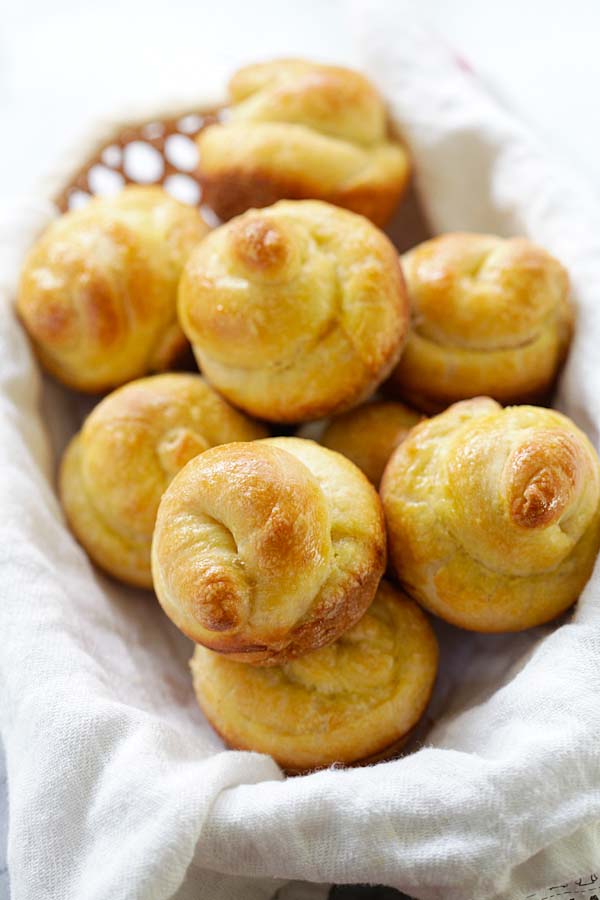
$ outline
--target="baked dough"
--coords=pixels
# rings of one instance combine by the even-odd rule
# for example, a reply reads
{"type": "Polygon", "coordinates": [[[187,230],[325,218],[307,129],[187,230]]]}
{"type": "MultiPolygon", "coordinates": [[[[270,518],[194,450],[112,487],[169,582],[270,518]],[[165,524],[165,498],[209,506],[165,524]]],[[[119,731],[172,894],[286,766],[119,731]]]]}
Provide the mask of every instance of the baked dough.
{"type": "Polygon", "coordinates": [[[260,418],[275,421],[296,422],[318,418],[352,406],[369,396],[395,365],[407,336],[409,306],[397,253],[385,235],[364,218],[320,201],[283,201],[265,210],[252,210],[212,232],[192,253],[183,272],[179,290],[179,316],[205,377],[235,405],[260,418]]]}
{"type": "Polygon", "coordinates": [[[243,662],[272,666],[332,642],[362,616],[372,600],[386,563],[385,529],[379,497],[362,473],[349,460],[311,441],[294,438],[271,438],[253,443],[235,443],[211,449],[189,463],[173,481],[161,500],[153,542],[152,561],[155,589],[163,610],[190,639],[243,662]]]}
{"type": "Polygon", "coordinates": [[[404,440],[411,428],[423,418],[420,414],[401,403],[387,402],[374,402],[362,405],[339,416],[328,423],[320,439],[320,443],[342,454],[354,462],[376,487],[378,487],[385,467],[395,448],[404,440]]]}
{"type": "Polygon", "coordinates": [[[478,398],[453,405],[447,411],[416,426],[394,453],[382,478],[381,493],[386,516],[392,565],[405,589],[428,609],[455,625],[481,632],[519,631],[553,619],[574,603],[590,576],[600,544],[600,473],[598,457],[586,436],[566,417],[550,409],[522,406],[503,409],[491,398],[478,398]]]}
{"type": "Polygon", "coordinates": [[[66,450],[60,471],[60,491],[62,503],[72,530],[91,558],[101,567],[122,581],[144,587],[152,587],[150,552],[153,529],[160,498],[174,475],[193,457],[216,444],[238,440],[249,441],[266,436],[266,430],[229,406],[199,375],[179,373],[152,376],[132,382],[109,395],[93,410],[66,450]]]}
{"type": "Polygon", "coordinates": [[[397,751],[426,708],[436,675],[438,655],[436,638],[427,619],[416,604],[386,582],[381,582],[374,602],[359,622],[333,644],[275,668],[262,669],[235,662],[198,645],[191,662],[197,700],[209,721],[231,747],[268,753],[289,772],[300,772],[337,763],[349,764],[386,757],[397,751]]]}
{"type": "Polygon", "coordinates": [[[224,121],[204,129],[199,136],[200,169],[205,201],[225,220],[250,208],[267,206],[280,199],[321,199],[347,208],[366,216],[379,225],[384,225],[393,213],[408,183],[410,167],[406,149],[397,141],[390,139],[384,103],[372,84],[359,73],[343,68],[316,64],[300,60],[280,60],[241,68],[234,76],[229,85],[231,103],[224,121]]]}
{"type": "Polygon", "coordinates": [[[413,328],[403,355],[389,382],[393,393],[427,412],[435,412],[456,401],[479,395],[490,395],[504,404],[543,400],[551,387],[566,353],[571,336],[573,313],[568,297],[569,285],[567,273],[560,263],[543,249],[522,238],[504,239],[489,235],[453,233],[423,243],[403,256],[402,263],[413,312],[413,328]]]}
{"type": "Polygon", "coordinates": [[[210,230],[196,209],[175,200],[159,187],[128,187],[112,198],[93,198],[85,208],[64,214],[50,225],[28,254],[22,273],[16,308],[42,364],[56,378],[71,388],[92,393],[105,391],[148,372],[166,369],[187,344],[176,319],[177,284],[186,255],[210,230]]]}

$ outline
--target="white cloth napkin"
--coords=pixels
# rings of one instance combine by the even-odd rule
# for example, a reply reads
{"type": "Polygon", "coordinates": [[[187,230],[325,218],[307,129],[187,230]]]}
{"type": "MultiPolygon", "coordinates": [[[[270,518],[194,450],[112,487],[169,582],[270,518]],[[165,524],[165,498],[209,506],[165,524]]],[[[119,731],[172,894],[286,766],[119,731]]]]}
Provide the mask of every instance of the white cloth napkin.
{"type": "MultiPolygon", "coordinates": [[[[40,378],[11,308],[22,252],[53,212],[42,200],[1,225],[0,240],[0,725],[7,755],[10,811],[8,856],[13,900],[193,900],[268,900],[288,878],[319,882],[366,882],[391,884],[422,900],[517,900],[546,886],[564,886],[598,864],[600,805],[600,571],[598,567],[574,614],[561,625],[510,637],[483,637],[441,627],[443,662],[426,747],[402,759],[368,768],[327,771],[286,781],[272,759],[252,753],[226,752],[195,706],[187,666],[191,646],[167,621],[150,595],[119,587],[94,570],[65,527],[54,489],[55,455],[81,419],[82,401],[40,378]]],[[[440,41],[407,25],[391,8],[373,7],[359,18],[357,63],[379,84],[415,156],[418,191],[434,231],[464,229],[528,235],[553,251],[568,266],[579,311],[577,334],[560,392],[560,404],[598,444],[600,425],[600,212],[585,184],[553,161],[547,147],[493,102],[476,79],[440,41]]],[[[594,890],[591,876],[589,889],[579,884],[578,900],[585,900],[594,890]]]]}

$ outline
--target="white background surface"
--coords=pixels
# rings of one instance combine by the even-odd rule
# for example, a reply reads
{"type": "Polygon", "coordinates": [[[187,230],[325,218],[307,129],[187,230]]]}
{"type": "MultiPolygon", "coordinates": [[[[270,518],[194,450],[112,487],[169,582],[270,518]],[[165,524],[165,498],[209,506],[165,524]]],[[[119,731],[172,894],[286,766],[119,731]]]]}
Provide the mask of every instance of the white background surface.
{"type": "MultiPolygon", "coordinates": [[[[280,0],[222,0],[186,3],[181,0],[106,0],[101,4],[61,0],[0,0],[0,132],[2,136],[2,164],[0,168],[0,202],[4,208],[18,202],[19,196],[35,189],[35,184],[94,118],[125,106],[151,103],[154,92],[168,85],[173,95],[197,89],[200,95],[209,74],[223,78],[241,62],[277,55],[301,55],[352,63],[352,34],[344,0],[305,0],[285,3],[280,0]]],[[[454,45],[492,89],[542,133],[557,154],[562,155],[590,177],[590,191],[600,193],[600,53],[600,3],[595,0],[504,0],[502,4],[468,0],[422,0],[417,4],[403,4],[407,16],[418,15],[427,20],[454,45]]],[[[4,867],[3,783],[0,759],[0,899],[9,895],[4,867]]]]}
{"type": "MultiPolygon", "coordinates": [[[[175,96],[181,87],[202,86],[206,72],[226,74],[240,62],[276,54],[309,54],[318,58],[352,61],[352,40],[344,0],[303,0],[283,3],[278,0],[198,0],[189,4],[180,0],[105,0],[97,4],[72,0],[1,0],[0,65],[0,108],[3,136],[0,199],[14,198],[23,187],[27,189],[92,118],[124,104],[151,101],[154,87],[169,85],[175,96]]],[[[425,18],[464,54],[480,74],[496,86],[513,106],[544,131],[557,150],[588,171],[600,186],[600,106],[597,95],[600,84],[600,4],[595,0],[505,0],[501,4],[470,0],[421,0],[417,3],[400,3],[407,13],[425,18]]]]}

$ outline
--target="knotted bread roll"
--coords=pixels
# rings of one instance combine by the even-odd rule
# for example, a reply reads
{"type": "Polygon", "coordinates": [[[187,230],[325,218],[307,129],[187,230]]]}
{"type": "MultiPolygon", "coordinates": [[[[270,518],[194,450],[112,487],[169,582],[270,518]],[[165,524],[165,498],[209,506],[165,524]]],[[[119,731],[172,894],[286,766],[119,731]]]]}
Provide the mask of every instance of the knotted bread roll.
{"type": "Polygon", "coordinates": [[[402,265],[412,306],[413,328],[403,355],[389,382],[394,393],[428,412],[435,412],[458,400],[484,394],[506,403],[540,400],[550,389],[566,353],[571,336],[573,313],[568,299],[569,285],[567,273],[558,261],[544,250],[523,238],[504,239],[488,235],[456,233],[444,235],[421,244],[403,256],[402,265]]]}
{"type": "Polygon", "coordinates": [[[29,252],[22,273],[16,308],[44,367],[61,382],[74,389],[93,393],[104,391],[149,372],[166,369],[186,345],[176,317],[177,285],[183,264],[190,251],[210,230],[197,210],[175,200],[159,187],[128,187],[114,197],[93,199],[82,209],[66,213],[51,224],[29,252]]]}
{"type": "Polygon", "coordinates": [[[322,199],[363,214],[379,225],[386,224],[408,184],[410,168],[407,153],[403,146],[390,138],[385,107],[381,97],[366,78],[351,70],[296,60],[280,60],[246,67],[238,71],[229,84],[231,103],[225,121],[207,128],[199,134],[200,174],[206,202],[225,220],[250,208],[267,206],[280,199],[322,199]]]}
{"type": "Polygon", "coordinates": [[[275,668],[259,668],[236,662],[197,646],[191,664],[198,703],[213,726],[231,747],[268,753],[289,772],[300,772],[337,763],[349,764],[384,758],[398,750],[426,708],[436,676],[438,654],[436,638],[426,617],[412,601],[385,582],[381,582],[375,600],[359,622],[332,644],[275,668]]]}
{"type": "Polygon", "coordinates": [[[382,478],[381,493],[387,522],[392,565],[405,589],[428,609],[455,625],[482,632],[517,631],[549,621],[568,608],[577,598],[590,576],[600,544],[600,469],[597,455],[586,436],[566,417],[550,409],[522,406],[503,409],[491,398],[479,398],[455,404],[445,412],[416,426],[394,453],[382,478]]]}
{"type": "Polygon", "coordinates": [[[374,402],[364,404],[337,417],[328,423],[320,439],[320,443],[342,454],[354,462],[377,488],[385,467],[395,448],[405,439],[411,428],[423,418],[420,414],[401,403],[387,402],[374,402]]]}
{"type": "Polygon", "coordinates": [[[197,360],[208,380],[235,405],[260,418],[276,421],[295,422],[318,418],[346,408],[367,397],[393,368],[405,342],[408,325],[408,302],[397,253],[385,235],[364,218],[319,201],[283,201],[268,209],[251,211],[212,232],[189,257],[179,287],[179,313],[182,326],[192,344],[197,360]]]}
{"type": "Polygon", "coordinates": [[[197,375],[179,373],[152,376],[132,382],[109,395],[93,410],[66,450],[60,471],[60,491],[62,503],[72,530],[91,558],[101,567],[122,581],[148,588],[152,586],[150,552],[153,529],[160,498],[174,475],[193,457],[216,444],[238,440],[250,441],[265,436],[266,430],[235,410],[197,375]]]}
{"type": "Polygon", "coordinates": [[[345,458],[310,441],[294,438],[272,438],[253,443],[235,443],[211,449],[194,459],[175,478],[161,500],[153,541],[152,562],[155,590],[165,612],[186,635],[198,643],[245,662],[268,665],[280,663],[332,642],[362,616],[373,598],[385,566],[386,548],[383,515],[377,494],[359,470],[345,458]]]}

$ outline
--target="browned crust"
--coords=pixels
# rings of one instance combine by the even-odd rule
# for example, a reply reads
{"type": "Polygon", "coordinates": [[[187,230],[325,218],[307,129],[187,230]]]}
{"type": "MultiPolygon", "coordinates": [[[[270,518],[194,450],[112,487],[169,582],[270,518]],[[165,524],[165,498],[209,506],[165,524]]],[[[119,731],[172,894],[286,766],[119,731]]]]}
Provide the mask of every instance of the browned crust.
{"type": "MultiPolygon", "coordinates": [[[[346,588],[343,597],[334,607],[328,606],[329,598],[321,604],[321,610],[317,609],[308,621],[299,623],[286,637],[286,644],[278,648],[261,644],[250,644],[235,640],[235,636],[228,635],[224,640],[216,636],[202,639],[202,645],[235,661],[260,666],[277,666],[332,643],[361,619],[373,600],[387,564],[387,555],[385,543],[373,542],[371,560],[362,573],[356,573],[346,588]]],[[[180,626],[180,630],[192,640],[196,639],[194,634],[180,626]]],[[[381,530],[385,534],[384,517],[381,511],[381,530]]]]}
{"type": "Polygon", "coordinates": [[[200,170],[198,177],[202,187],[203,201],[212,208],[221,219],[226,221],[252,208],[261,208],[269,206],[282,199],[298,200],[317,199],[345,208],[364,216],[380,227],[387,224],[405,193],[410,182],[411,168],[407,167],[405,176],[398,181],[333,192],[322,192],[314,182],[277,178],[267,171],[256,169],[232,169],[217,175],[208,175],[200,170]]]}
{"type": "Polygon", "coordinates": [[[547,527],[550,523],[559,520],[579,485],[579,475],[581,471],[581,449],[569,433],[561,434],[547,430],[536,433],[535,437],[517,448],[507,462],[505,473],[510,514],[513,521],[524,528],[547,527]]]}
{"type": "Polygon", "coordinates": [[[231,247],[242,264],[251,270],[260,271],[278,270],[284,267],[290,254],[289,244],[279,230],[266,220],[257,216],[256,218],[247,218],[231,225],[231,247]]]}

